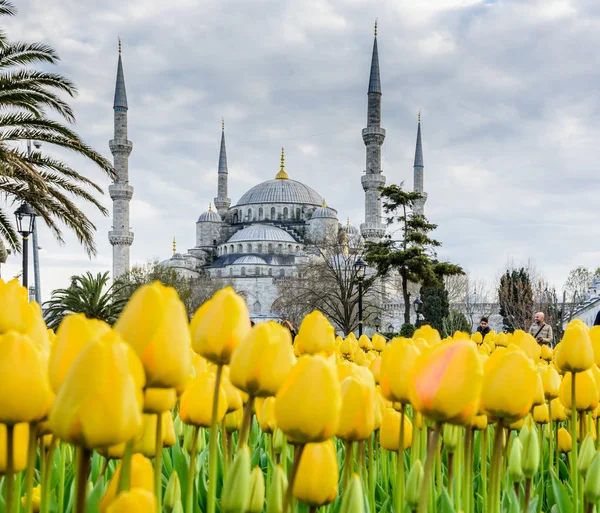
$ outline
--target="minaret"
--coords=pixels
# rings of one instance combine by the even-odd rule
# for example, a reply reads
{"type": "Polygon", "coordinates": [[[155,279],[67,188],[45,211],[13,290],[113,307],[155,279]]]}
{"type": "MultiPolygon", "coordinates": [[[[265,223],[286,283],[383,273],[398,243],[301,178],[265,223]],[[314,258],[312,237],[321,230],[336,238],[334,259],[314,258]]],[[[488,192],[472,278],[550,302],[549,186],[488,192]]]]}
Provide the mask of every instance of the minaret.
{"type": "Polygon", "coordinates": [[[113,281],[129,271],[130,257],[130,247],[133,243],[134,235],[130,230],[129,219],[129,204],[133,194],[133,187],[129,185],[128,174],[128,158],[132,150],[132,143],[127,138],[127,113],[128,109],[121,53],[121,43],[119,39],[119,52],[114,104],[114,139],[109,141],[109,146],[114,159],[114,168],[117,176],[113,184],[109,186],[109,193],[113,203],[113,224],[112,229],[109,233],[109,240],[113,248],[113,281]]]}
{"type": "Polygon", "coordinates": [[[367,127],[362,130],[362,135],[366,150],[366,170],[361,179],[362,185],[365,192],[365,221],[360,227],[362,236],[367,240],[376,241],[382,238],[385,234],[385,227],[382,222],[381,203],[379,188],[385,185],[385,179],[381,169],[381,147],[385,138],[386,131],[381,127],[381,89],[377,39],[377,21],[375,24],[374,41],[368,90],[368,106],[367,127]]]}
{"type": "Polygon", "coordinates": [[[222,130],[218,169],[218,193],[214,200],[215,207],[222,218],[225,215],[231,204],[231,200],[227,197],[228,191],[228,171],[226,149],[224,131],[224,122],[222,119],[222,130]]]}
{"type": "Polygon", "coordinates": [[[414,164],[413,168],[414,172],[414,192],[418,192],[422,195],[421,199],[416,201],[414,207],[414,213],[417,215],[424,216],[424,207],[427,197],[427,193],[425,193],[423,189],[424,177],[424,173],[423,154],[421,136],[421,115],[419,110],[418,119],[418,126],[416,144],[414,164]]]}

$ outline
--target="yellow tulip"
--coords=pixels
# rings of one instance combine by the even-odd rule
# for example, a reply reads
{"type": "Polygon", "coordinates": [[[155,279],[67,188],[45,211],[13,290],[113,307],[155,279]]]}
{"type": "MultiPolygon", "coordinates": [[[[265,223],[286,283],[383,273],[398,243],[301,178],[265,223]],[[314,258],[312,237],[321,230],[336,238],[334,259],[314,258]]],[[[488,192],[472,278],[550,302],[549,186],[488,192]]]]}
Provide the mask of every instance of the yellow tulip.
{"type": "Polygon", "coordinates": [[[512,431],[520,431],[524,424],[525,418],[526,417],[523,417],[513,422],[508,424],[508,429],[512,431]]]}
{"type": "Polygon", "coordinates": [[[471,424],[471,427],[476,430],[480,431],[485,430],[488,424],[488,419],[486,415],[476,415],[473,420],[471,424]]]}
{"type": "Polygon", "coordinates": [[[381,371],[381,363],[382,359],[380,356],[376,356],[374,360],[370,363],[369,368],[369,369],[372,373],[376,383],[378,384],[380,383],[381,371]]]}
{"type": "Polygon", "coordinates": [[[374,432],[380,429],[383,416],[387,408],[386,402],[378,389],[376,396],[376,402],[374,408],[374,432]]]}
{"type": "Polygon", "coordinates": [[[368,384],[353,377],[348,377],[341,384],[342,405],[338,427],[335,435],[342,440],[349,441],[359,441],[364,440],[370,436],[374,430],[375,418],[376,394],[375,383],[373,377],[368,384]]]}
{"type": "Polygon", "coordinates": [[[550,422],[549,415],[548,405],[545,403],[541,405],[534,406],[533,411],[533,419],[536,423],[541,424],[545,424],[550,422]]]}
{"type": "MultiPolygon", "coordinates": [[[[31,489],[31,504],[33,513],[38,513],[41,508],[41,485],[39,484],[31,489]]],[[[21,499],[21,503],[25,508],[27,501],[27,497],[25,494],[21,499]]]]}
{"type": "Polygon", "coordinates": [[[12,331],[0,335],[0,423],[9,424],[39,420],[46,416],[52,404],[53,395],[48,382],[47,371],[42,356],[28,336],[12,331]]]}
{"type": "Polygon", "coordinates": [[[242,396],[242,392],[232,384],[230,376],[230,367],[224,366],[222,370],[222,374],[221,383],[227,399],[227,413],[233,412],[242,408],[244,403],[242,396]]]}
{"type": "MultiPolygon", "coordinates": [[[[382,419],[380,430],[380,442],[382,447],[389,451],[399,451],[401,414],[393,409],[387,408],[382,419]]],[[[404,420],[404,427],[403,448],[406,449],[412,446],[413,434],[412,423],[406,414],[404,420]]]]}
{"type": "Polygon", "coordinates": [[[533,400],[533,406],[538,406],[546,403],[545,396],[543,384],[541,376],[538,371],[536,381],[536,387],[533,400]]]}
{"type": "Polygon", "coordinates": [[[567,453],[571,451],[572,447],[572,440],[571,436],[567,430],[562,426],[558,431],[558,445],[560,453],[567,453]]]}
{"type": "MultiPolygon", "coordinates": [[[[152,493],[154,489],[154,474],[152,462],[141,454],[134,454],[131,459],[130,476],[130,488],[145,490],[152,493]]],[[[109,505],[114,501],[117,494],[122,463],[119,463],[110,481],[105,493],[98,506],[100,513],[104,513],[108,511],[109,505]]]]}
{"type": "Polygon", "coordinates": [[[196,375],[200,374],[200,373],[208,371],[208,361],[199,354],[194,353],[192,357],[192,364],[196,375]]]}
{"type": "Polygon", "coordinates": [[[363,367],[366,363],[366,357],[365,353],[362,349],[358,348],[354,355],[354,362],[358,365],[363,367]]]}
{"type": "Polygon", "coordinates": [[[132,296],[115,325],[115,329],[136,351],[145,369],[148,386],[159,388],[174,388],[184,383],[191,369],[191,358],[188,350],[191,343],[186,310],[175,289],[163,285],[158,281],[139,288],[132,296]]]}
{"type": "Polygon", "coordinates": [[[293,366],[295,358],[293,354],[291,336],[289,330],[275,322],[260,323],[254,326],[247,337],[243,340],[234,352],[230,363],[231,375],[231,381],[233,385],[254,397],[259,396],[266,397],[275,395],[293,366]]]}
{"type": "Polygon", "coordinates": [[[351,359],[353,355],[354,349],[352,346],[352,341],[348,338],[347,338],[343,340],[338,349],[339,353],[345,358],[347,359],[351,359]]]}
{"type": "Polygon", "coordinates": [[[415,331],[413,335],[413,339],[421,338],[425,340],[429,346],[433,346],[438,345],[441,341],[440,333],[429,325],[424,325],[419,328],[415,331]]]}
{"type": "Polygon", "coordinates": [[[51,388],[57,393],[73,363],[81,351],[89,342],[98,338],[104,334],[110,331],[110,326],[104,322],[96,319],[88,319],[85,315],[81,314],[71,314],[64,317],[58,329],[54,343],[51,350],[49,362],[48,372],[51,388]]]}
{"type": "Polygon", "coordinates": [[[545,398],[548,400],[558,397],[561,379],[558,373],[555,368],[551,365],[540,366],[539,371],[541,375],[545,398]]]}
{"type": "Polygon", "coordinates": [[[567,417],[564,405],[562,403],[559,398],[555,398],[550,401],[551,417],[551,422],[562,422],[568,419],[567,417]]]}
{"type": "Polygon", "coordinates": [[[328,355],[332,354],[335,349],[335,332],[334,328],[324,315],[320,312],[315,310],[305,317],[300,325],[296,341],[299,346],[301,354],[313,354],[324,353],[328,355]]]}
{"type": "Polygon", "coordinates": [[[240,296],[230,287],[226,287],[215,294],[211,300],[200,307],[192,319],[190,326],[192,334],[192,344],[194,351],[215,364],[222,365],[228,364],[234,351],[250,331],[251,327],[247,305],[244,299],[240,296]]]}
{"type": "Polygon", "coordinates": [[[476,344],[480,345],[481,343],[482,345],[483,339],[481,332],[475,332],[475,333],[471,335],[471,340],[473,340],[476,344]]]}
{"type": "Polygon", "coordinates": [[[512,335],[512,343],[517,346],[521,348],[528,357],[537,363],[541,355],[541,348],[533,336],[521,330],[516,330],[512,335]]]}
{"type": "Polygon", "coordinates": [[[16,331],[22,333],[26,333],[33,319],[33,313],[29,305],[28,295],[28,291],[18,283],[17,278],[5,283],[1,278],[0,281],[0,335],[12,331],[16,331]]]}
{"type": "Polygon", "coordinates": [[[382,393],[388,400],[405,404],[409,402],[410,376],[420,353],[418,349],[406,339],[402,338],[396,338],[385,349],[382,355],[380,375],[380,382],[382,393]]]}
{"type": "Polygon", "coordinates": [[[129,440],[138,435],[142,426],[143,388],[145,381],[144,371],[141,362],[131,347],[125,343],[115,331],[109,331],[98,339],[89,343],[81,352],[62,383],[51,410],[49,420],[52,431],[62,440],[91,449],[118,444],[129,440]]]}
{"type": "MultiPolygon", "coordinates": [[[[19,472],[25,470],[27,466],[27,461],[29,437],[29,424],[25,423],[14,424],[13,447],[13,463],[15,472],[19,472]]],[[[6,425],[0,423],[0,475],[5,474],[7,467],[7,430],[6,425]]]]}
{"type": "Polygon", "coordinates": [[[427,418],[435,421],[461,425],[470,423],[477,412],[483,377],[483,369],[477,353],[476,345],[471,341],[461,340],[436,346],[428,353],[422,354],[416,359],[411,378],[411,386],[409,394],[413,407],[427,418]]]}
{"type": "Polygon", "coordinates": [[[260,428],[263,433],[273,433],[277,426],[275,412],[275,397],[266,398],[262,407],[261,412],[259,423],[260,428]]]}
{"type": "Polygon", "coordinates": [[[484,368],[483,386],[481,396],[481,409],[494,418],[503,420],[508,424],[522,418],[531,410],[539,378],[532,361],[523,351],[515,347],[508,349],[494,352],[487,361],[484,368]]]}
{"type": "Polygon", "coordinates": [[[373,350],[379,353],[381,353],[385,348],[387,343],[385,338],[377,333],[376,332],[373,336],[371,341],[373,350]]]}
{"type": "MultiPolygon", "coordinates": [[[[598,388],[592,370],[577,373],[575,381],[576,393],[576,411],[592,411],[599,405],[599,397],[598,388]]],[[[567,408],[572,409],[571,395],[572,379],[573,374],[569,371],[563,378],[559,392],[559,398],[562,404],[567,408]]]]}
{"type": "Polygon", "coordinates": [[[505,347],[508,345],[507,342],[507,334],[503,332],[502,332],[498,334],[496,338],[495,343],[497,346],[505,347]]]}
{"type": "MultiPolygon", "coordinates": [[[[203,427],[210,427],[212,420],[213,401],[216,381],[215,375],[207,372],[198,375],[194,380],[188,383],[180,399],[180,417],[183,422],[187,424],[191,424],[203,427]]],[[[219,389],[217,405],[217,422],[221,422],[227,411],[227,398],[222,386],[219,389]]]]}
{"type": "Polygon", "coordinates": [[[564,372],[573,372],[578,373],[588,370],[594,362],[594,352],[589,334],[589,330],[585,324],[579,322],[571,321],[567,326],[560,344],[556,349],[555,353],[557,366],[564,372]]]}
{"type": "Polygon", "coordinates": [[[225,419],[227,433],[231,433],[240,430],[242,425],[244,412],[243,408],[226,414],[225,419]]]}
{"type": "Polygon", "coordinates": [[[548,345],[544,344],[542,345],[541,346],[541,358],[547,361],[551,361],[553,358],[553,351],[548,345]]]}
{"type": "Polygon", "coordinates": [[[106,513],[157,513],[157,505],[155,496],[149,491],[137,488],[132,488],[128,491],[121,492],[114,501],[110,504],[106,510],[106,513]]]}
{"type": "Polygon", "coordinates": [[[358,341],[359,347],[365,351],[368,351],[372,349],[372,345],[371,341],[367,335],[365,334],[364,334],[360,336],[358,341]]]}
{"type": "Polygon", "coordinates": [[[300,460],[293,486],[293,497],[313,507],[319,507],[330,503],[336,498],[338,489],[338,462],[334,444],[331,439],[320,443],[310,443],[305,446],[300,460]]]}
{"type": "Polygon", "coordinates": [[[321,442],[333,436],[337,428],[341,406],[341,393],[335,367],[322,356],[302,356],[291,370],[276,396],[275,412],[278,427],[285,433],[292,442],[300,443],[321,442]]]}
{"type": "Polygon", "coordinates": [[[177,391],[173,388],[146,388],[144,391],[144,413],[161,413],[172,409],[175,405],[177,401],[177,391]]]}
{"type": "Polygon", "coordinates": [[[590,340],[591,342],[594,354],[594,360],[596,365],[600,367],[600,326],[593,326],[589,331],[590,340]]]}

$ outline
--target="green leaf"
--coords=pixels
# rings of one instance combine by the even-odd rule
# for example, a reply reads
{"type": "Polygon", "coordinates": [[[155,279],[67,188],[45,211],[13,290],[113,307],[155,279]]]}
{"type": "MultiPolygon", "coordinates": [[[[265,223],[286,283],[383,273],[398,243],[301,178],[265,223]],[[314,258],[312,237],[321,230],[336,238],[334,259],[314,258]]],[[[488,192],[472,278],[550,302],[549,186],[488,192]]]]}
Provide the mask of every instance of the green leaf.
{"type": "Polygon", "coordinates": [[[552,469],[551,475],[552,486],[557,508],[559,513],[573,513],[573,506],[570,497],[570,493],[568,493],[564,486],[557,478],[553,470],[552,469]]]}
{"type": "Polygon", "coordinates": [[[445,487],[444,487],[440,496],[438,500],[438,505],[440,513],[456,513],[453,505],[451,500],[445,487]]]}

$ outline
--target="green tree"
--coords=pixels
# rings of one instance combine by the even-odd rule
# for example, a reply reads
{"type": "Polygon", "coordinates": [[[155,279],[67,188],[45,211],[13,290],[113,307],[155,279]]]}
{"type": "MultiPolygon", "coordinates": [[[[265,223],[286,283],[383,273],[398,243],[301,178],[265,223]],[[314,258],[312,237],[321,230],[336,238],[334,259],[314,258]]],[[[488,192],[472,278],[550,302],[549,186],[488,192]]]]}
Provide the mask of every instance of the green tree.
{"type": "Polygon", "coordinates": [[[450,306],[448,294],[442,282],[434,285],[421,287],[420,293],[423,304],[423,313],[425,322],[442,333],[444,319],[450,314],[450,306]]]}
{"type": "Polygon", "coordinates": [[[500,314],[503,318],[504,329],[512,333],[517,329],[527,330],[532,320],[534,305],[533,290],[529,271],[523,267],[516,269],[509,269],[501,276],[498,291],[500,314]]]}
{"type": "Polygon", "coordinates": [[[366,246],[366,261],[376,267],[380,275],[385,275],[391,270],[395,270],[399,273],[404,304],[404,323],[410,323],[411,307],[410,294],[408,288],[410,282],[422,284],[428,286],[438,283],[440,277],[465,273],[460,266],[446,262],[441,262],[437,260],[435,249],[442,244],[429,235],[438,227],[431,223],[423,216],[414,213],[415,203],[423,197],[420,193],[404,191],[401,185],[391,185],[381,189],[384,212],[389,215],[388,224],[398,223],[400,236],[397,240],[387,237],[379,242],[368,242],[366,246]]]}
{"type": "Polygon", "coordinates": [[[44,318],[49,328],[56,330],[65,316],[74,313],[82,313],[91,319],[100,319],[112,325],[121,313],[125,305],[126,301],[120,293],[118,284],[109,285],[109,272],[94,274],[87,272],[83,275],[72,276],[70,288],[54,290],[51,295],[51,299],[44,304],[44,318]]]}
{"type": "MultiPolygon", "coordinates": [[[[63,161],[44,154],[36,148],[33,152],[24,151],[21,143],[27,140],[37,140],[52,146],[67,149],[92,161],[112,178],[114,173],[111,163],[84,143],[77,133],[67,126],[75,121],[71,107],[64,101],[63,97],[73,98],[77,92],[73,83],[62,75],[30,68],[34,65],[58,64],[59,57],[53,48],[45,44],[10,41],[4,32],[0,31],[0,193],[12,203],[24,201],[29,203],[59,241],[64,241],[59,223],[73,231],[89,255],[97,251],[93,238],[96,227],[81,209],[80,205],[92,205],[104,215],[109,214],[92,192],[102,193],[102,189],[91,180],[78,172],[63,161]],[[49,112],[56,116],[49,117],[49,112]]],[[[20,251],[19,237],[12,222],[12,215],[0,207],[0,246],[5,246],[20,251]]],[[[16,14],[16,8],[6,0],[0,0],[0,16],[12,16],[16,14]]]]}
{"type": "Polygon", "coordinates": [[[443,337],[451,336],[457,331],[465,332],[471,334],[472,326],[464,314],[455,310],[449,312],[448,316],[443,319],[441,333],[443,337]]]}

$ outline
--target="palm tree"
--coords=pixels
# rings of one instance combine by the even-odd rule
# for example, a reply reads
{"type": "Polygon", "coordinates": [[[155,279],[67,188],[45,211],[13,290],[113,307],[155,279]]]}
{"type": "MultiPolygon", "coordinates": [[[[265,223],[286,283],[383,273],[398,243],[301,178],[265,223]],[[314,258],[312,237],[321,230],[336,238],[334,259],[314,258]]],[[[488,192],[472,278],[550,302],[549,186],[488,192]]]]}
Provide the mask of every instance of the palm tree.
{"type": "Polygon", "coordinates": [[[64,289],[53,290],[50,300],[43,304],[44,318],[49,328],[56,330],[65,316],[72,313],[83,313],[89,318],[102,320],[112,325],[117,320],[127,301],[125,297],[120,293],[120,285],[113,284],[106,288],[109,281],[109,272],[99,273],[95,276],[87,272],[83,275],[71,277],[71,287],[64,289]]]}
{"type": "MultiPolygon", "coordinates": [[[[59,57],[53,48],[44,44],[9,41],[5,33],[0,30],[0,192],[12,203],[24,201],[30,204],[51,230],[59,241],[63,241],[59,222],[74,232],[88,254],[95,254],[96,248],[93,238],[95,226],[76,204],[75,199],[94,206],[105,216],[108,212],[88,189],[102,194],[100,187],[62,161],[35,150],[30,153],[23,151],[18,144],[32,139],[70,150],[91,160],[113,179],[114,171],[110,162],[84,143],[78,135],[64,123],[70,124],[74,122],[73,110],[59,95],[76,96],[76,88],[70,80],[58,74],[30,69],[31,65],[43,63],[58,64],[59,57]],[[63,122],[50,119],[46,112],[56,113],[63,122]]],[[[20,250],[19,239],[12,223],[12,216],[0,208],[0,239],[11,249],[20,250]]],[[[14,16],[17,9],[7,0],[0,0],[0,16],[14,16]]]]}

